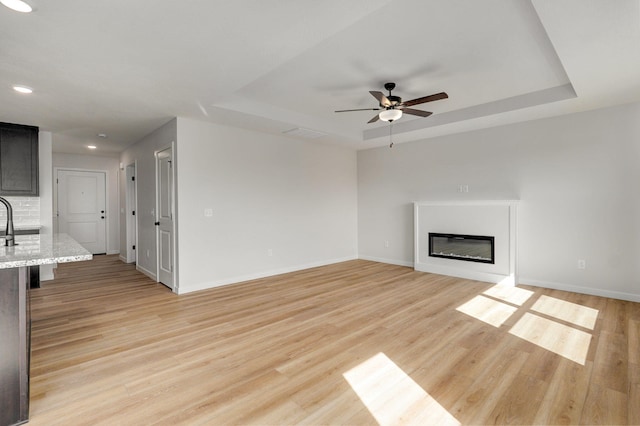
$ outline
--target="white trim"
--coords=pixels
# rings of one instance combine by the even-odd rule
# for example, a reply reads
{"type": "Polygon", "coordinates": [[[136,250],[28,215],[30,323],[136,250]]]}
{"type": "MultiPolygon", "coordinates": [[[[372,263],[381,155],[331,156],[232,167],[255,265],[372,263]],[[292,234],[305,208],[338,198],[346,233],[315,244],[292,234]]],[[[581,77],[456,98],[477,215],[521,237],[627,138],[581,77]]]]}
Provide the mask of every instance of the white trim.
{"type": "MultiPolygon", "coordinates": [[[[177,249],[177,210],[176,206],[177,182],[176,151],[174,140],[169,145],[154,151],[155,175],[155,222],[159,222],[159,207],[158,192],[159,188],[158,161],[158,153],[171,149],[171,156],[170,163],[172,179],[171,190],[171,229],[172,251],[171,258],[172,263],[171,267],[172,283],[170,288],[175,293],[179,294],[179,287],[177,271],[178,260],[177,249]]],[[[160,230],[159,226],[155,226],[156,242],[156,281],[159,282],[160,262],[160,230]]]]}
{"type": "Polygon", "coordinates": [[[53,268],[44,268],[42,267],[46,265],[41,265],[40,270],[40,281],[47,281],[52,280],[56,277],[54,275],[53,268]]]}
{"type": "Polygon", "coordinates": [[[415,269],[416,271],[450,276],[472,280],[493,283],[499,283],[513,286],[516,282],[514,275],[506,275],[483,272],[465,270],[458,268],[453,268],[442,266],[433,265],[428,267],[420,267],[420,265],[416,265],[415,269]]]}
{"type": "Polygon", "coordinates": [[[228,285],[237,284],[243,282],[294,272],[307,269],[339,263],[358,259],[356,256],[330,260],[283,268],[259,273],[233,277],[221,280],[200,283],[187,287],[179,287],[177,293],[183,294],[228,285]]]}
{"type": "Polygon", "coordinates": [[[414,201],[414,204],[424,205],[443,206],[485,206],[489,205],[493,206],[516,205],[518,204],[520,200],[508,199],[503,200],[480,200],[458,201],[414,201]]]}
{"type": "Polygon", "coordinates": [[[129,263],[125,260],[127,259],[121,255],[123,254],[119,254],[119,260],[124,263],[126,263],[124,264],[129,263]]]}
{"type": "Polygon", "coordinates": [[[621,292],[604,289],[579,286],[563,283],[559,283],[539,280],[528,278],[520,278],[519,284],[551,289],[604,297],[628,301],[635,302],[640,302],[640,294],[637,294],[621,292]]]}
{"type": "Polygon", "coordinates": [[[114,255],[118,254],[119,256],[120,252],[119,250],[107,250],[106,255],[114,255]]]}
{"type": "Polygon", "coordinates": [[[135,269],[147,276],[153,280],[157,282],[156,276],[152,272],[137,264],[135,269]]]}
{"type": "Polygon", "coordinates": [[[362,260],[372,261],[375,262],[396,265],[400,266],[413,267],[415,262],[411,261],[405,261],[393,259],[380,258],[371,256],[361,256],[357,257],[362,260]]]}
{"type": "Polygon", "coordinates": [[[135,178],[137,174],[137,159],[131,163],[126,165],[124,170],[125,180],[125,225],[125,245],[126,249],[125,254],[126,259],[125,263],[138,263],[138,250],[133,250],[132,246],[138,244],[138,205],[137,186],[138,182],[135,178]],[[135,216],[130,213],[133,211],[137,212],[135,216]],[[133,175],[128,174],[132,171],[133,175]],[[134,177],[133,181],[130,177],[134,177]]]}

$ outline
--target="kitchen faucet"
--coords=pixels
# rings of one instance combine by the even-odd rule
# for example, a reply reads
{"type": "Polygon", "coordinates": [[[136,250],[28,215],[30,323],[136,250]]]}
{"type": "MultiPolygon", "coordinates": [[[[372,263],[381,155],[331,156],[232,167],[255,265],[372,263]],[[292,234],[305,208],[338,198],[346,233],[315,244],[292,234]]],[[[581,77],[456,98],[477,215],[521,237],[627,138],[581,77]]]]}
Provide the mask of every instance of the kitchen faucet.
{"type": "Polygon", "coordinates": [[[5,237],[5,246],[15,246],[15,237],[13,221],[13,212],[11,204],[4,198],[0,196],[0,203],[4,204],[7,210],[7,221],[5,237]]]}

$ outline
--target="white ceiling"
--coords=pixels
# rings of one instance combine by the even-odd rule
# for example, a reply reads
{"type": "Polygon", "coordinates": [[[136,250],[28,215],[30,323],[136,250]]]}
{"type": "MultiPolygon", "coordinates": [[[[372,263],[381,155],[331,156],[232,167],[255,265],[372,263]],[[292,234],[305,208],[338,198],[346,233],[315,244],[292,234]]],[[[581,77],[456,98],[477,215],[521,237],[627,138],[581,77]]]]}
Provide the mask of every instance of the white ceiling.
{"type": "Polygon", "coordinates": [[[368,90],[381,90],[388,80],[398,84],[394,93],[406,100],[446,90],[450,98],[415,107],[435,113],[429,118],[404,117],[393,125],[394,143],[625,103],[640,101],[640,0],[615,0],[312,0],[135,0],[84,1],[80,0],[26,0],[37,9],[32,14],[21,14],[0,6],[0,121],[35,125],[54,134],[54,152],[87,153],[86,144],[98,144],[97,154],[114,155],[175,116],[187,117],[278,134],[297,127],[327,133],[316,141],[364,149],[389,143],[388,123],[366,124],[375,111],[334,114],[335,109],[378,107],[368,90]],[[14,83],[34,87],[34,94],[24,96],[11,90],[14,83]],[[97,138],[97,133],[107,133],[108,139],[97,138]]]}

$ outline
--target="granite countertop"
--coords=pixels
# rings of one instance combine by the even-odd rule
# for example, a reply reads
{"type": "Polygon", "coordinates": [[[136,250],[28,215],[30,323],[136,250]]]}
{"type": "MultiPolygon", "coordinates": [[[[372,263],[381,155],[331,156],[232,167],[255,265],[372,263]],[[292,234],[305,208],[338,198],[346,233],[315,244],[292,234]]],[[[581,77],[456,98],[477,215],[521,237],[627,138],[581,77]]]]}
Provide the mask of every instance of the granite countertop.
{"type": "Polygon", "coordinates": [[[56,234],[52,235],[18,235],[15,237],[16,245],[12,247],[5,246],[4,238],[0,238],[0,269],[49,264],[80,261],[92,259],[92,254],[66,234],[56,234]]]}

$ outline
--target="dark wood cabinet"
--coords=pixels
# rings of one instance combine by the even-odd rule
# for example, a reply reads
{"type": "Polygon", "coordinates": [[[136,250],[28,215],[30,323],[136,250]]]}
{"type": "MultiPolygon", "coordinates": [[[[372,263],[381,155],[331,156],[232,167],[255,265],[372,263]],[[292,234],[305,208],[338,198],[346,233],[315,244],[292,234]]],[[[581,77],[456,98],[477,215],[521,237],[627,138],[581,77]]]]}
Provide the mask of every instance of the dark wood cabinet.
{"type": "Polygon", "coordinates": [[[28,421],[29,411],[29,377],[30,355],[30,323],[28,270],[26,266],[17,268],[0,269],[0,425],[4,426],[21,424],[28,421]]]}
{"type": "Polygon", "coordinates": [[[0,196],[39,196],[38,179],[38,127],[6,123],[0,123],[0,196]]]}

